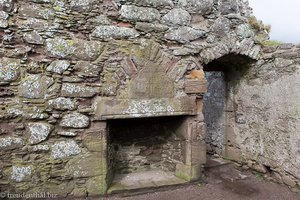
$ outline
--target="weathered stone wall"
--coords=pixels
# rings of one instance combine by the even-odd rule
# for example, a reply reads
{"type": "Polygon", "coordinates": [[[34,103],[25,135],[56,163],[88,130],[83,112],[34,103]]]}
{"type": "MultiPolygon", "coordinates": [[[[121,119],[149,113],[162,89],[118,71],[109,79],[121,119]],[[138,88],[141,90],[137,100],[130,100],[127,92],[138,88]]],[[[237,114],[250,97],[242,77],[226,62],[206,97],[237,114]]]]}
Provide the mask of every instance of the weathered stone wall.
{"type": "Polygon", "coordinates": [[[230,69],[226,73],[226,83],[215,75],[224,72],[207,72],[209,85],[208,92],[205,96],[204,101],[208,111],[207,128],[213,130],[207,134],[208,145],[212,146],[212,152],[242,163],[251,168],[263,173],[268,173],[277,181],[293,187],[299,186],[300,170],[300,138],[299,129],[300,125],[299,116],[300,112],[299,95],[300,46],[289,44],[281,44],[272,46],[264,47],[261,53],[261,58],[245,70],[236,70],[233,61],[226,66],[230,69]],[[217,112],[219,117],[213,117],[217,112]],[[222,94],[226,87],[226,94],[222,94]]]}
{"type": "Polygon", "coordinates": [[[173,172],[176,172],[176,164],[183,163],[184,147],[184,138],[180,135],[176,133],[176,127],[184,122],[184,117],[175,117],[171,118],[136,119],[113,121],[109,122],[112,149],[114,149],[114,169],[115,173],[124,174],[131,172],[137,172],[156,169],[160,169],[173,172]]]}
{"type": "MultiPolygon", "coordinates": [[[[204,77],[187,76],[194,69],[201,73],[202,65],[229,53],[242,54],[257,60],[260,50],[260,45],[255,44],[257,31],[247,22],[251,11],[247,2],[232,0],[133,0],[129,1],[115,0],[0,0],[0,156],[0,187],[3,192],[30,193],[47,191],[63,196],[89,196],[105,194],[111,173],[108,169],[107,125],[104,119],[117,113],[133,117],[158,115],[162,113],[175,114],[177,113],[199,115],[190,121],[195,130],[202,130],[201,115],[201,95],[206,91],[204,77]],[[190,101],[195,104],[198,97],[198,108],[188,107],[190,101]],[[145,78],[153,87],[143,85],[145,78]],[[115,100],[122,99],[117,106],[115,100]],[[140,100],[143,96],[149,100],[140,100]],[[158,101],[152,98],[161,98],[158,101]]],[[[195,162],[202,164],[204,134],[194,133],[193,140],[186,140],[188,148],[194,153],[185,162],[191,165],[195,162]]]]}
{"type": "Polygon", "coordinates": [[[228,155],[232,155],[234,160],[242,160],[247,162],[249,166],[260,171],[265,172],[269,169],[276,180],[292,186],[300,185],[300,136],[299,132],[300,124],[299,118],[300,110],[299,97],[300,91],[299,83],[300,57],[300,47],[289,44],[283,44],[279,46],[264,48],[261,59],[253,66],[249,70],[238,83],[236,83],[229,98],[233,98],[235,105],[235,114],[232,119],[228,119],[232,124],[231,130],[228,130],[227,135],[230,145],[226,150],[228,155]]]}

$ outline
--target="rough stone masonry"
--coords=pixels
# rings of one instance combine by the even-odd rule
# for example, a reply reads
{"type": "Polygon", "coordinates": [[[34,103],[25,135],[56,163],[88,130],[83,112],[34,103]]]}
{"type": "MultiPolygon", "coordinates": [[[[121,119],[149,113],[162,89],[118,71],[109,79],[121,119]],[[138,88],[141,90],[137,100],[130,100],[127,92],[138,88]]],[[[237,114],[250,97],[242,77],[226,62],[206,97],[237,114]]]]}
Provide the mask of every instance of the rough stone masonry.
{"type": "MultiPolygon", "coordinates": [[[[265,46],[264,41],[268,39],[266,30],[253,22],[247,0],[44,0],[0,0],[0,182],[0,192],[29,193],[46,191],[54,193],[61,197],[79,197],[104,195],[109,187],[110,171],[107,156],[109,154],[107,125],[106,120],[114,117],[134,118],[173,115],[189,115],[188,124],[192,125],[195,134],[193,138],[186,138],[186,143],[192,150],[191,159],[179,167],[183,172],[196,170],[200,170],[205,161],[204,125],[202,111],[202,97],[206,90],[206,80],[202,78],[190,78],[193,71],[202,72],[204,66],[216,60],[222,62],[222,58],[227,55],[239,55],[251,60],[249,70],[243,71],[237,66],[226,84],[229,91],[226,96],[224,134],[208,129],[207,142],[210,150],[221,155],[244,164],[263,173],[270,172],[275,179],[292,187],[300,186],[300,95],[299,74],[300,46],[288,44],[265,46]]],[[[231,59],[231,64],[235,66],[235,59],[231,59]]]]}

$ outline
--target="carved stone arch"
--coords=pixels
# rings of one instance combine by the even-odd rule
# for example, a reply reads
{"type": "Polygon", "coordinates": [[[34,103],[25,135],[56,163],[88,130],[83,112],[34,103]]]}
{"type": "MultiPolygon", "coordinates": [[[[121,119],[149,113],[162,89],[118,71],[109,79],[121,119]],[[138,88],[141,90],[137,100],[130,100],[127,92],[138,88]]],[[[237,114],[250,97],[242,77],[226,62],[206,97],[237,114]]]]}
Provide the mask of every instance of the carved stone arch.
{"type": "MultiPolygon", "coordinates": [[[[104,97],[99,98],[95,100],[96,111],[95,113],[97,119],[136,117],[151,117],[177,115],[195,115],[197,112],[197,106],[196,95],[206,91],[205,81],[199,81],[202,83],[201,87],[195,87],[194,80],[187,81],[186,75],[188,70],[195,69],[201,69],[202,67],[195,57],[190,57],[181,59],[166,52],[160,44],[150,39],[143,39],[131,41],[113,41],[108,44],[98,60],[108,59],[114,59],[112,67],[105,67],[106,71],[102,72],[103,80],[108,80],[103,83],[102,91],[106,92],[106,84],[109,90],[113,84],[120,83],[113,93],[109,93],[104,97]]],[[[111,60],[107,63],[112,64],[111,60]]]]}
{"type": "Polygon", "coordinates": [[[254,60],[258,60],[260,56],[261,52],[261,47],[260,45],[256,45],[253,40],[249,39],[245,39],[241,41],[238,41],[232,38],[222,40],[220,43],[218,43],[214,46],[202,50],[199,56],[200,61],[204,64],[207,64],[211,62],[229,54],[238,55],[243,55],[248,57],[254,60]]]}

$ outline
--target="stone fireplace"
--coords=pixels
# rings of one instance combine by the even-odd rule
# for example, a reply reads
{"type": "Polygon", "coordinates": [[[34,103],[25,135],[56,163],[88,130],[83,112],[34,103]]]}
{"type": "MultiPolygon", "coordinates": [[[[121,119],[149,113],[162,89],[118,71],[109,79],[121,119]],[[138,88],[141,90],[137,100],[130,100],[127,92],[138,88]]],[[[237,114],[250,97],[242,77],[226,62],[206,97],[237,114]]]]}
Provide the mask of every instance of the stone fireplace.
{"type": "Polygon", "coordinates": [[[135,54],[126,56],[121,66],[127,78],[122,89],[118,91],[114,97],[106,97],[102,96],[95,99],[94,103],[95,113],[95,120],[106,124],[106,134],[107,142],[106,146],[107,174],[106,179],[110,193],[120,190],[135,189],[150,187],[157,185],[172,185],[198,179],[201,173],[201,167],[205,162],[206,151],[204,137],[205,132],[202,111],[202,96],[206,90],[206,81],[204,76],[193,76],[192,73],[203,74],[201,67],[195,60],[191,59],[179,62],[171,59],[168,54],[160,50],[156,43],[150,41],[145,47],[133,46],[135,54]],[[152,181],[153,173],[160,177],[167,177],[159,183],[152,181]],[[123,180],[129,177],[137,180],[139,187],[133,187],[134,182],[131,178],[128,186],[123,180]]]}

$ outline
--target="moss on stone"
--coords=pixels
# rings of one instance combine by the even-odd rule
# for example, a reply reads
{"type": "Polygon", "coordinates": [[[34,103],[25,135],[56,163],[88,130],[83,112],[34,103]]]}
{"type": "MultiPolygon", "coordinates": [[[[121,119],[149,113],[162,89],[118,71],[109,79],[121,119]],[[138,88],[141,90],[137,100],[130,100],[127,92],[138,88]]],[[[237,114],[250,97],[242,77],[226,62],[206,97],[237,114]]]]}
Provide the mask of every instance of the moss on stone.
{"type": "Polygon", "coordinates": [[[175,176],[184,180],[189,181],[197,180],[199,178],[200,174],[200,169],[199,165],[190,165],[178,164],[176,167],[175,176]]]}
{"type": "Polygon", "coordinates": [[[267,47],[278,46],[282,44],[282,42],[275,40],[268,40],[260,42],[261,45],[267,47]]]}

